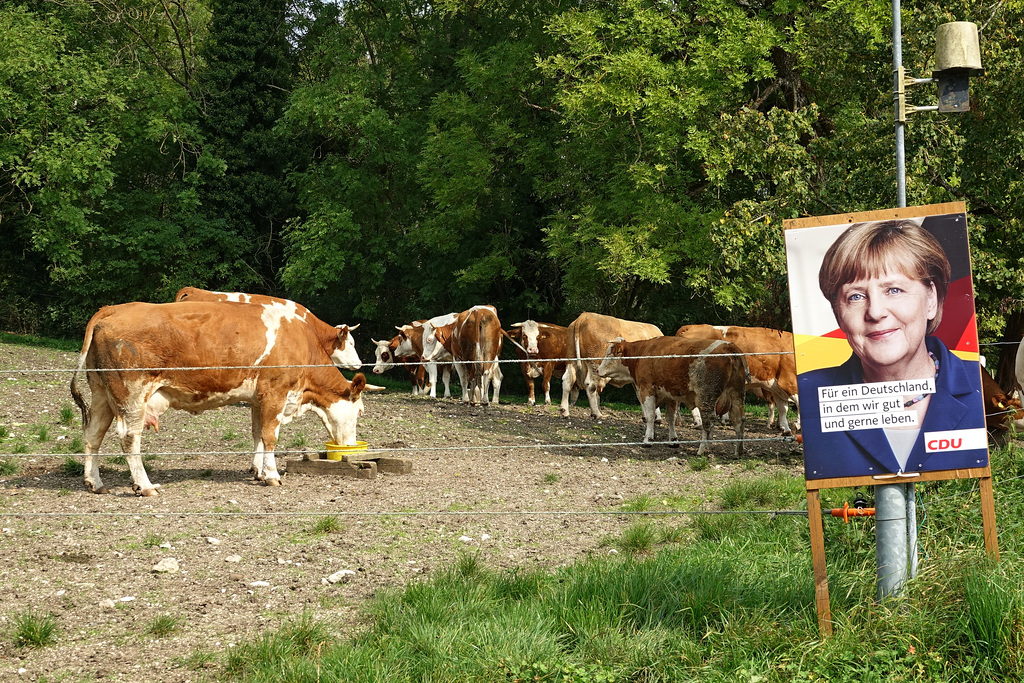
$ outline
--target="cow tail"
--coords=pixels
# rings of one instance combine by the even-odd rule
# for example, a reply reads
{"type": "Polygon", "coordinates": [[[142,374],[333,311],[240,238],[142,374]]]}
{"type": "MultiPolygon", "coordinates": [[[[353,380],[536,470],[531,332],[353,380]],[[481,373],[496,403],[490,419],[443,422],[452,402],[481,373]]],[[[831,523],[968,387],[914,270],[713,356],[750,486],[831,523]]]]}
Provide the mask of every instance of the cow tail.
{"type": "Polygon", "coordinates": [[[88,426],[89,420],[89,407],[77,386],[78,374],[83,370],[92,341],[96,322],[98,316],[94,316],[88,323],[78,365],[71,378],[70,390],[73,398],[82,413],[82,418],[83,428],[88,426]]]}

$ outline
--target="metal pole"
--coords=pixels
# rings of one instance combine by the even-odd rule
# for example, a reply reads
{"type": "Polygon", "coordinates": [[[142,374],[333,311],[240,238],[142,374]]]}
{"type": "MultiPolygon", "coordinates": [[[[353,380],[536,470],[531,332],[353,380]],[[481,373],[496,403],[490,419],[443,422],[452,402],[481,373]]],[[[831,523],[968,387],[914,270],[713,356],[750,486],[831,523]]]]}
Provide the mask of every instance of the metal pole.
{"type": "Polygon", "coordinates": [[[879,601],[893,595],[898,595],[906,582],[907,568],[907,538],[906,499],[905,486],[901,484],[881,485],[875,487],[876,528],[876,557],[878,592],[879,601]]]}
{"type": "MultiPolygon", "coordinates": [[[[875,485],[877,590],[879,600],[900,593],[907,580],[908,549],[907,498],[905,484],[875,485]]],[[[894,102],[896,114],[895,127],[898,207],[906,207],[904,132],[903,113],[900,109],[899,96],[902,62],[900,7],[900,0],[892,0],[893,32],[894,102]]]]}

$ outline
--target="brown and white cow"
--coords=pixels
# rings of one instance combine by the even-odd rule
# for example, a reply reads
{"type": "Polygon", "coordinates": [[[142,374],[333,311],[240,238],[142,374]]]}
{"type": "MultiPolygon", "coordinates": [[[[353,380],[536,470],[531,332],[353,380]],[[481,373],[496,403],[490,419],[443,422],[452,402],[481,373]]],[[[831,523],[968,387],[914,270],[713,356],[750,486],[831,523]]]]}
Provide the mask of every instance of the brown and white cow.
{"type": "Polygon", "coordinates": [[[195,301],[247,303],[261,305],[276,304],[292,308],[297,316],[306,321],[318,336],[325,350],[335,364],[342,368],[350,370],[359,370],[362,364],[356,349],[356,343],[351,333],[360,325],[350,326],[343,324],[332,327],[318,318],[304,306],[290,300],[271,296],[238,292],[224,292],[205,290],[192,287],[182,287],[175,296],[175,302],[195,301]]]}
{"type": "Polygon", "coordinates": [[[551,404],[550,389],[552,375],[560,377],[565,373],[566,357],[566,327],[552,324],[528,320],[523,322],[513,324],[506,333],[513,343],[517,357],[522,361],[520,365],[528,391],[528,405],[532,406],[536,404],[535,389],[535,379],[540,377],[546,406],[551,404]]]}
{"type": "Polygon", "coordinates": [[[424,324],[424,348],[423,357],[425,361],[434,360],[445,351],[451,354],[463,388],[462,399],[464,403],[487,405],[489,392],[494,391],[489,403],[498,404],[502,374],[499,361],[502,345],[502,330],[495,306],[477,305],[458,314],[453,322],[438,325],[431,320],[424,324]]]}
{"type": "Polygon", "coordinates": [[[409,374],[412,387],[412,396],[428,393],[425,367],[418,355],[399,356],[395,353],[402,341],[401,335],[396,335],[390,340],[370,340],[374,343],[376,361],[372,369],[375,374],[380,374],[397,366],[405,367],[409,374]]]}
{"type": "Polygon", "coordinates": [[[450,381],[452,369],[452,356],[446,351],[438,354],[435,361],[425,361],[423,357],[423,343],[425,335],[425,324],[435,322],[439,324],[444,324],[455,319],[456,314],[452,313],[436,317],[430,320],[418,320],[406,325],[396,327],[400,341],[394,352],[396,356],[405,357],[414,357],[424,364],[427,381],[428,393],[431,398],[437,398],[437,383],[439,371],[444,385],[444,398],[450,398],[450,381]]]}
{"type": "Polygon", "coordinates": [[[604,358],[608,343],[613,339],[621,337],[629,342],[663,336],[661,330],[655,325],[621,319],[596,313],[584,312],[568,326],[566,334],[568,360],[562,379],[562,399],[559,411],[563,417],[568,417],[570,405],[575,405],[580,388],[586,391],[592,417],[599,420],[602,416],[600,408],[600,394],[608,382],[615,386],[623,386],[630,382],[627,376],[622,384],[617,383],[621,378],[611,382],[599,374],[598,368],[604,358]]]}
{"type": "MultiPolygon", "coordinates": [[[[799,406],[795,364],[793,336],[791,332],[760,327],[720,326],[699,324],[681,326],[675,335],[703,339],[722,339],[733,343],[745,353],[751,379],[746,388],[749,392],[769,402],[769,428],[778,427],[787,437],[793,433],[788,420],[789,403],[799,406]]],[[[793,420],[795,429],[799,429],[798,417],[793,420]]],[[[699,413],[694,413],[695,420],[700,424],[699,413]]]]}
{"type": "Polygon", "coordinates": [[[331,362],[314,327],[292,307],[276,303],[260,305],[217,302],[193,302],[154,304],[136,302],[102,308],[92,317],[87,326],[79,363],[71,382],[71,393],[83,416],[86,487],[97,493],[107,493],[99,473],[97,452],[113,421],[138,495],[155,496],[157,487],[150,482],[140,455],[141,437],[147,413],[157,417],[171,407],[196,413],[242,401],[250,403],[257,478],[269,485],[280,485],[274,452],[281,426],[311,410],[322,418],[332,441],[344,445],[355,445],[357,420],[363,409],[361,393],[368,387],[361,372],[350,383],[331,362]],[[92,396],[92,406],[87,406],[77,386],[78,373],[84,369],[92,396]]]}
{"type": "Polygon", "coordinates": [[[697,454],[702,455],[707,450],[714,421],[710,415],[728,413],[736,435],[735,456],[741,458],[744,414],[744,390],[749,377],[746,363],[737,346],[722,340],[705,340],[682,337],[657,337],[630,343],[620,338],[609,342],[605,357],[599,367],[599,374],[612,382],[633,382],[641,403],[646,424],[644,443],[649,444],[653,438],[657,406],[665,405],[669,441],[678,441],[675,425],[679,403],[704,411],[701,443],[697,454]]]}

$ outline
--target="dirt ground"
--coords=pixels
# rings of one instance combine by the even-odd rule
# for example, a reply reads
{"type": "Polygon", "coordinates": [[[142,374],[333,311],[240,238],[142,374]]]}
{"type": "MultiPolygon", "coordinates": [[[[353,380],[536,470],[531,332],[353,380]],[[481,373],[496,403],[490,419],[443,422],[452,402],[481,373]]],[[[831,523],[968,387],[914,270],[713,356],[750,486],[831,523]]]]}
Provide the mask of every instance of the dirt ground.
{"type": "MultiPolygon", "coordinates": [[[[426,577],[468,551],[492,568],[547,568],[614,550],[605,541],[639,520],[620,512],[636,500],[671,501],[671,509],[711,509],[721,486],[739,477],[761,477],[781,470],[802,478],[801,446],[767,431],[763,416],[747,419],[745,455],[734,459],[731,444],[715,443],[716,464],[694,470],[695,443],[677,449],[615,444],[640,442],[644,433],[638,411],[608,410],[603,421],[590,420],[584,397],[566,420],[552,407],[528,407],[520,400],[482,409],[394,390],[366,396],[358,437],[369,444],[368,456],[411,460],[411,474],[379,472],[373,479],[287,473],[281,487],[265,487],[251,480],[249,410],[239,405],[195,416],[173,410],[162,416],[159,433],[147,432],[142,441],[151,480],[163,486],[157,498],[136,498],[115,437],[107,435],[101,472],[110,495],[87,493],[80,474],[65,473],[81,433],[81,418],[67,388],[78,354],[0,344],[0,457],[0,463],[17,463],[18,472],[0,476],[0,575],[6,598],[0,610],[0,681],[213,681],[228,650],[309,611],[334,626],[341,638],[362,628],[360,609],[376,592],[426,577]],[[36,650],[17,646],[15,620],[25,615],[52,616],[57,626],[56,643],[36,650]],[[177,571],[155,571],[171,557],[177,571]]],[[[284,427],[277,455],[280,469],[322,449],[328,434],[315,414],[284,427]]],[[[682,420],[681,439],[698,439],[689,418],[682,420]]],[[[731,428],[716,428],[715,437],[732,438],[731,428]]]]}

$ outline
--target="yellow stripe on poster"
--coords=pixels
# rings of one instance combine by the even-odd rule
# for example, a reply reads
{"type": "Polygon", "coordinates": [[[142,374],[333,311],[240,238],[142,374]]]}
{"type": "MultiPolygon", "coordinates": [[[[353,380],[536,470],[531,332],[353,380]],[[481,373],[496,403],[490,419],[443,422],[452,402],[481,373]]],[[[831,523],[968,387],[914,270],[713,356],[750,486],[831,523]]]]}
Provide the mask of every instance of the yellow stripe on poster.
{"type": "Polygon", "coordinates": [[[794,341],[796,364],[796,369],[798,374],[826,367],[831,367],[840,365],[850,358],[852,351],[848,343],[845,339],[795,334],[794,341]]]}

